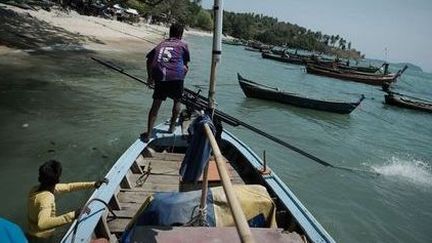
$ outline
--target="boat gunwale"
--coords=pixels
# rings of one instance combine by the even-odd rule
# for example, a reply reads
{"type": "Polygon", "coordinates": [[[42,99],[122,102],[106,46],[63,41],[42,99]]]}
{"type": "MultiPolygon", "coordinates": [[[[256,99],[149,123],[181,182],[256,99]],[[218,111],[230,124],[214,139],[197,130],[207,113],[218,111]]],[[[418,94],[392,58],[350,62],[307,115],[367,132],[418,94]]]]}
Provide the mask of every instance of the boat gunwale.
{"type": "MultiPolygon", "coordinates": [[[[293,216],[301,228],[305,231],[307,236],[314,242],[335,242],[333,238],[330,235],[294,194],[277,175],[277,174],[272,171],[270,175],[266,175],[262,176],[267,186],[273,190],[273,191],[287,208],[293,216]],[[301,217],[305,220],[301,220],[297,217],[301,217]],[[289,205],[295,206],[291,208],[289,205]],[[284,197],[285,194],[288,198],[284,197]]],[[[225,129],[221,136],[224,140],[231,143],[246,159],[257,170],[261,169],[264,163],[260,157],[247,145],[231,133],[225,129]],[[234,145],[237,143],[240,147],[234,145]]]]}

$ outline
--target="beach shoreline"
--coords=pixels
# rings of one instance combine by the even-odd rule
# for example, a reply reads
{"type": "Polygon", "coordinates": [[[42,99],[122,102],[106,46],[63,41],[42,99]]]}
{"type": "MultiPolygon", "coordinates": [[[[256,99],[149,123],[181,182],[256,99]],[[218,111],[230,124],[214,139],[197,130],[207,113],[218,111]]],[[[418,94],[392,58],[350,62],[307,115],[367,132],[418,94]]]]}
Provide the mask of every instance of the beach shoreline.
{"type": "MultiPolygon", "coordinates": [[[[44,10],[27,10],[12,6],[0,3],[0,24],[0,55],[13,54],[23,51],[44,50],[55,48],[78,49],[99,52],[110,51],[108,52],[141,53],[146,53],[163,39],[168,36],[168,27],[160,25],[147,24],[142,22],[135,24],[130,24],[114,20],[91,16],[81,15],[72,10],[68,12],[58,9],[53,9],[49,12],[44,10]],[[11,16],[15,17],[16,21],[12,20],[11,16]]],[[[211,36],[211,32],[206,32],[195,29],[190,29],[185,31],[185,35],[204,36],[211,36]]]]}

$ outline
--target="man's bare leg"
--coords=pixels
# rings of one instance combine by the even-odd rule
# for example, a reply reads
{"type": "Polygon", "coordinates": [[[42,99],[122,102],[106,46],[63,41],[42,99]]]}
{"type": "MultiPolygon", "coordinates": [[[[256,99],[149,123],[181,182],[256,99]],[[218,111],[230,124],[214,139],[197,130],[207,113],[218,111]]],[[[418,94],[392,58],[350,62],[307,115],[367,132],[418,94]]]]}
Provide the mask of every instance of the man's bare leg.
{"type": "Polygon", "coordinates": [[[149,139],[150,136],[155,123],[157,118],[158,112],[160,108],[162,101],[163,100],[154,99],[148,117],[147,132],[143,137],[145,141],[149,139]]]}
{"type": "Polygon", "coordinates": [[[172,116],[170,122],[170,126],[168,132],[173,133],[175,129],[176,121],[180,113],[181,107],[181,103],[178,99],[177,101],[173,101],[172,116]]]}

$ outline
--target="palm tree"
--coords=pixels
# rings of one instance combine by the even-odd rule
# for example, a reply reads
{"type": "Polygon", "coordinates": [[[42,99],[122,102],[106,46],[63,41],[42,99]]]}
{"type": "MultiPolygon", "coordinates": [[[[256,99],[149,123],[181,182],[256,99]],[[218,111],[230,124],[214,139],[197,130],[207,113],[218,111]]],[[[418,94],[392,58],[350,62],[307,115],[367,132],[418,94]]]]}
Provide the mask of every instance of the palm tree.
{"type": "Polygon", "coordinates": [[[339,48],[341,48],[342,50],[342,47],[344,47],[343,50],[344,48],[345,49],[346,40],[342,38],[339,40],[339,48]]]}
{"type": "Polygon", "coordinates": [[[333,35],[331,35],[330,40],[330,44],[333,46],[335,46],[335,36],[333,35]]]}
{"type": "Polygon", "coordinates": [[[335,46],[336,44],[340,39],[340,36],[338,35],[336,35],[335,40],[335,46]]]}

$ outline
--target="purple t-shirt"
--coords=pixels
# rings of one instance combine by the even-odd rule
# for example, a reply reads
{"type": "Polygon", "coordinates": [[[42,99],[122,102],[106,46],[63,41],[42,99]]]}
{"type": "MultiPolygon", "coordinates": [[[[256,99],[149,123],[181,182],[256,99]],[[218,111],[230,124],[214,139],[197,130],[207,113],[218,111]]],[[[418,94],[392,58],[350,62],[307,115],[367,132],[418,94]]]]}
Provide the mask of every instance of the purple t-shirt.
{"type": "Polygon", "coordinates": [[[151,70],[152,76],[155,81],[165,81],[184,80],[186,73],[184,66],[190,61],[190,57],[188,48],[187,44],[179,39],[175,38],[170,38],[163,41],[145,56],[151,61],[151,70]]]}

